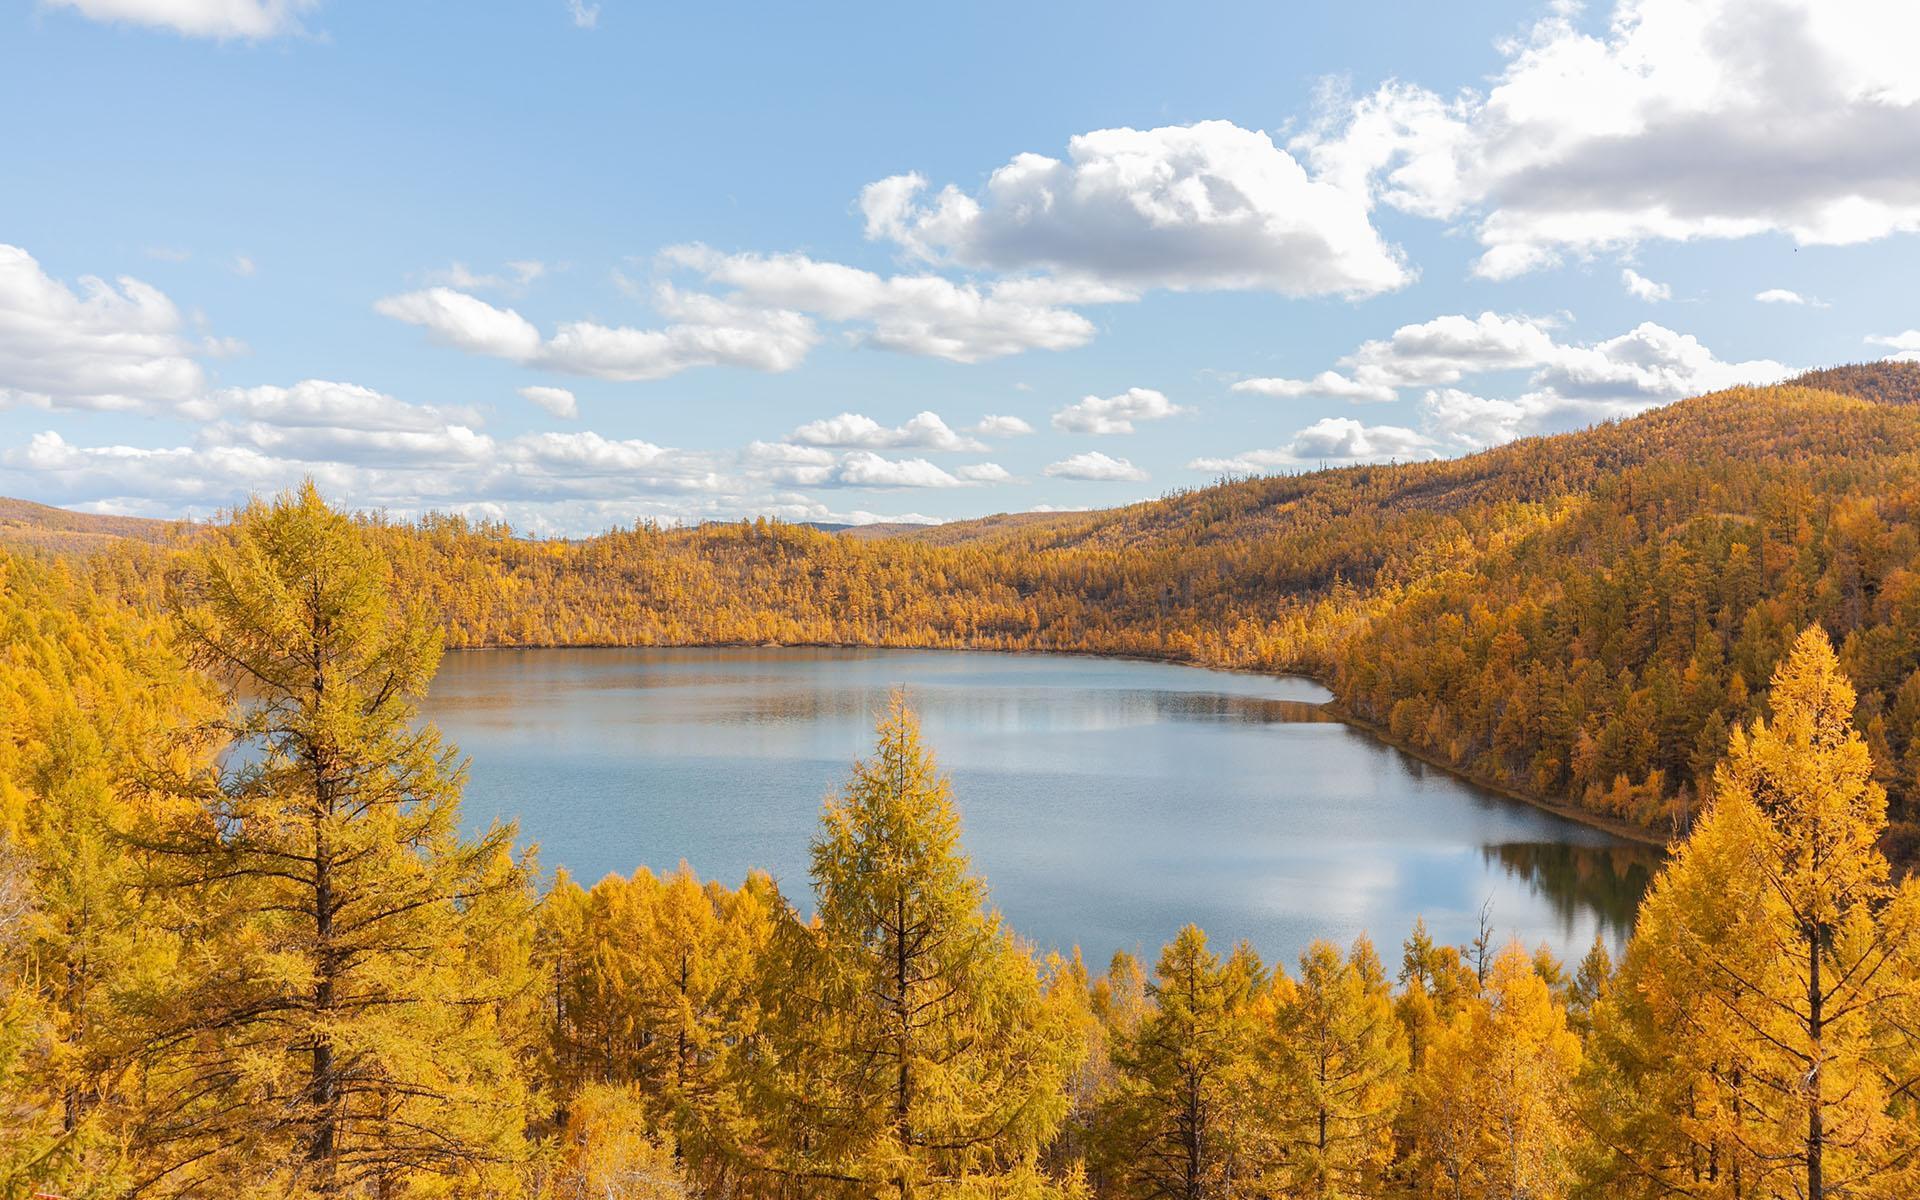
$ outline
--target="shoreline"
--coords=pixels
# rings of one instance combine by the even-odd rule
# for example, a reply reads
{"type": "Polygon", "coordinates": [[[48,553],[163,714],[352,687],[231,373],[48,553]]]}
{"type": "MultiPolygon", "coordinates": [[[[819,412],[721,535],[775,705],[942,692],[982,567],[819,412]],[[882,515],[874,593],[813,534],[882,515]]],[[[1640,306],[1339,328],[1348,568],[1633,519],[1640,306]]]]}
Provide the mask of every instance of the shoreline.
{"type": "Polygon", "coordinates": [[[1654,831],[1565,803],[1535,796],[1446,761],[1393,735],[1390,731],[1345,709],[1325,682],[1306,672],[1285,672],[1209,665],[1168,657],[1058,649],[933,646],[889,646],[866,643],[822,642],[774,643],[752,642],[710,642],[637,645],[616,643],[498,644],[448,648],[448,653],[526,650],[797,649],[878,650],[1069,657],[1175,666],[1228,674],[1251,675],[1280,680],[1303,680],[1328,693],[1327,701],[1310,701],[1340,723],[1362,731],[1379,742],[1467,784],[1625,841],[1666,853],[1671,842],[1654,831]]]}

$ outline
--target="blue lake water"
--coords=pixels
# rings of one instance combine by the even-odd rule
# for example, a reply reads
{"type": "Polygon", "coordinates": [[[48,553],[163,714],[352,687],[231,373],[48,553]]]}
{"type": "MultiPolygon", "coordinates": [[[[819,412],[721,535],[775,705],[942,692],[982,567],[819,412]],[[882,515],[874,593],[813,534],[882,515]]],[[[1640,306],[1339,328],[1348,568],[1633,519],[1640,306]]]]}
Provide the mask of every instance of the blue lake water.
{"type": "Polygon", "coordinates": [[[1390,964],[1417,914],[1443,942],[1471,939],[1488,899],[1497,931],[1577,957],[1599,932],[1618,947],[1657,858],[1653,851],[1476,788],[1320,713],[1327,692],[1311,681],[1074,656],[922,651],[727,648],[498,650],[448,654],[424,711],[472,758],[465,810],[470,823],[516,818],[547,869],[563,866],[587,884],[607,873],[688,863],[703,876],[736,884],[751,866],[769,870],[804,913],[812,909],[806,862],[821,803],[872,745],[872,723],[894,686],[904,686],[953,785],[967,849],[1009,924],[1043,948],[1081,947],[1095,965],[1117,948],[1153,953],[1187,921],[1221,942],[1249,938],[1268,960],[1293,958],[1312,938],[1371,934],[1390,964]]]}

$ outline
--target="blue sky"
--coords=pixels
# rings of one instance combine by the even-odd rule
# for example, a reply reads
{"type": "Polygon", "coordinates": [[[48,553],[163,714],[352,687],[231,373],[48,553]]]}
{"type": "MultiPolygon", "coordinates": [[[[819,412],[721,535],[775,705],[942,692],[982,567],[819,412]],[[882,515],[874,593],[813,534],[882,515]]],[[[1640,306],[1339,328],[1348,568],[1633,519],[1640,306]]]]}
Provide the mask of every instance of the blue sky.
{"type": "Polygon", "coordinates": [[[335,0],[49,0],[0,8],[0,492],[75,507],[156,515],[203,514],[312,474],[339,501],[405,513],[447,508],[505,518],[530,531],[582,533],[642,518],[924,519],[1121,503],[1233,473],[1454,454],[1800,368],[1920,351],[1920,67],[1908,62],[1920,21],[1909,3],[1671,0],[1655,5],[1238,5],[731,6],[367,3],[335,0]]]}

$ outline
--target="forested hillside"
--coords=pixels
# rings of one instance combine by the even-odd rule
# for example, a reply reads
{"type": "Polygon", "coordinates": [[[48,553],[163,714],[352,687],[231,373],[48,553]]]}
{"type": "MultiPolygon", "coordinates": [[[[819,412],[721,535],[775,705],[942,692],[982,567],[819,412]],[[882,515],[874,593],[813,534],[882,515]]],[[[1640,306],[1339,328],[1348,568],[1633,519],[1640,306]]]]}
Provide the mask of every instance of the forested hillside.
{"type": "MultiPolygon", "coordinates": [[[[1920,1188],[1920,879],[1895,883],[1878,849],[1887,806],[1839,659],[1818,624],[1794,633],[1770,680],[1770,714],[1728,734],[1703,816],[1654,883],[1620,964],[1598,942],[1576,967],[1483,930],[1466,946],[1437,945],[1418,924],[1395,953],[1317,941],[1289,965],[1185,927],[1151,963],[1122,952],[1096,973],[1078,955],[1042,957],[1002,924],[964,850],[963,806],[901,697],[877,720],[873,752],[822,807],[803,898],[757,873],[736,885],[644,870],[545,890],[512,826],[462,833],[460,753],[416,717],[439,658],[439,615],[411,602],[382,551],[388,535],[329,511],[310,486],[205,532],[174,561],[162,609],[132,608],[60,564],[0,552],[0,1197],[315,1200],[1275,1200],[1395,1197],[1424,1200],[1674,1196],[1900,1200],[1920,1188]]],[[[144,588],[139,571],[102,581],[144,588]]]]}
{"type": "MultiPolygon", "coordinates": [[[[1724,391],[1574,434],[1528,440],[1462,459],[1234,481],[1108,512],[1009,516],[873,538],[766,522],[620,530],[583,541],[535,541],[453,517],[369,526],[405,591],[442,615],[450,645],[802,643],[1080,650],[1311,674],[1329,683],[1345,711],[1430,756],[1495,784],[1672,836],[1688,828],[1729,728],[1765,710],[1764,685],[1793,631],[1812,621],[1829,630],[1862,694],[1858,719],[1894,805],[1889,847],[1904,860],[1920,849],[1920,578],[1915,575],[1920,471],[1920,364],[1884,363],[1822,371],[1781,387],[1724,391]]],[[[102,588],[154,600],[169,554],[130,548],[90,560],[102,588]]]]}

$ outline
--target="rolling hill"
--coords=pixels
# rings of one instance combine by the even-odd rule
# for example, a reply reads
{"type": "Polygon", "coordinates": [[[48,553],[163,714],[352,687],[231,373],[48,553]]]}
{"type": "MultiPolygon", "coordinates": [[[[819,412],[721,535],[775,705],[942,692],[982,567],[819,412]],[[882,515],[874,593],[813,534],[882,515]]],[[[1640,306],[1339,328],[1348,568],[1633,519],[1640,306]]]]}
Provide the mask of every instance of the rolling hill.
{"type": "MultiPolygon", "coordinates": [[[[1733,726],[1764,711],[1766,681],[1798,629],[1824,624],[1861,692],[1858,718],[1894,803],[1893,849],[1910,857],[1920,843],[1920,364],[1881,363],[1824,370],[1777,387],[1730,389],[1575,433],[1525,440],[1460,459],[1233,481],[1102,512],[1010,514],[934,527],[829,532],[765,521],[672,530],[633,528],[574,542],[533,542],[455,518],[366,525],[409,591],[443,614],[450,645],[805,643],[1069,650],[1155,657],[1223,667],[1306,672],[1328,683],[1342,712],[1438,762],[1497,786],[1666,836],[1690,827],[1704,780],[1733,726]]],[[[124,552],[88,555],[106,586],[150,604],[168,560],[155,527],[32,507],[0,539],[124,552]]]]}

